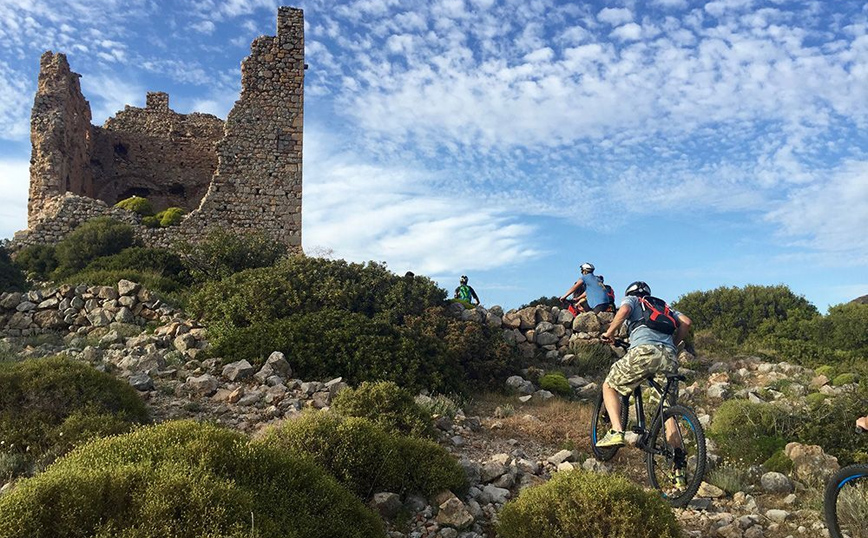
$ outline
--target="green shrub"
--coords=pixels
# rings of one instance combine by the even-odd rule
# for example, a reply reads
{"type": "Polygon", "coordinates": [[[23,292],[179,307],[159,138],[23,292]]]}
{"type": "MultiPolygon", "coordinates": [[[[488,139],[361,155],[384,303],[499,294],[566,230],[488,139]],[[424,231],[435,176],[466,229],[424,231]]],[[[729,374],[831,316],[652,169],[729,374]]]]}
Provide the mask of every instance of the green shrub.
{"type": "Polygon", "coordinates": [[[7,450],[21,453],[34,460],[45,458],[50,460],[82,442],[95,436],[119,433],[128,430],[133,424],[147,421],[149,416],[142,400],[129,384],[84,364],[67,359],[56,357],[43,359],[32,359],[15,363],[0,363],[0,438],[7,450]]]}
{"type": "Polygon", "coordinates": [[[393,382],[364,382],[355,389],[350,388],[339,393],[333,403],[332,408],[343,416],[366,418],[388,432],[421,437],[432,437],[434,433],[431,423],[431,418],[415,401],[413,395],[393,382]]]}
{"type": "Polygon", "coordinates": [[[113,255],[118,253],[134,244],[134,234],[132,226],[105,217],[101,217],[89,221],[81,225],[59,242],[56,247],[56,254],[58,262],[57,276],[62,277],[81,270],[96,258],[113,255]]]}
{"type": "Polygon", "coordinates": [[[854,422],[857,417],[865,415],[865,403],[868,398],[868,390],[861,384],[858,392],[837,397],[831,401],[831,405],[825,405],[809,407],[807,413],[800,422],[795,437],[800,442],[806,444],[820,445],[828,453],[837,457],[841,465],[848,465],[862,460],[868,450],[868,436],[853,434],[854,422]]]}
{"type": "Polygon", "coordinates": [[[827,395],[817,392],[809,394],[804,398],[809,407],[816,407],[822,404],[828,397],[827,395]]]}
{"type": "Polygon", "coordinates": [[[793,469],[793,461],[787,456],[783,450],[778,450],[767,460],[763,463],[763,467],[768,471],[789,474],[793,469]]]}
{"type": "Polygon", "coordinates": [[[219,229],[209,233],[207,237],[199,243],[185,246],[178,250],[183,253],[184,259],[194,277],[199,281],[217,281],[247,269],[269,267],[287,255],[287,246],[260,232],[253,232],[245,234],[234,233],[228,230],[219,229]]]}
{"type": "Polygon", "coordinates": [[[555,538],[588,537],[631,538],[638,535],[665,538],[676,538],[680,536],[679,526],[670,508],[657,493],[644,490],[624,477],[598,474],[580,471],[558,473],[546,484],[524,490],[517,499],[506,504],[499,516],[497,531],[500,538],[555,538]]]}
{"type": "Polygon", "coordinates": [[[156,228],[160,227],[160,219],[155,216],[146,216],[142,218],[142,224],[149,228],[156,228]]]}
{"type": "Polygon", "coordinates": [[[566,378],[562,373],[557,372],[543,375],[539,381],[540,388],[565,397],[570,396],[573,394],[572,388],[566,378]]]}
{"type": "Polygon", "coordinates": [[[219,537],[244,538],[346,536],[363,538],[384,536],[381,520],[319,468],[274,447],[249,443],[244,434],[192,422],[175,422],[140,429],[129,434],[94,441],[79,448],[36,477],[21,482],[12,492],[0,498],[0,538],[46,538],[58,536],[119,536],[144,538],[173,536],[178,538],[219,537]]]}
{"type": "Polygon", "coordinates": [[[67,276],[64,281],[71,284],[114,285],[121,279],[125,279],[140,283],[149,290],[166,293],[172,293],[192,284],[192,277],[180,257],[175,253],[165,249],[138,247],[130,247],[116,254],[95,259],[80,271],[67,276]]]}
{"type": "Polygon", "coordinates": [[[832,386],[840,386],[855,383],[858,381],[858,377],[852,373],[844,373],[835,377],[832,381],[832,386]]]}
{"type": "Polygon", "coordinates": [[[750,485],[750,474],[748,470],[739,466],[727,465],[723,465],[717,467],[708,473],[707,478],[707,482],[721,489],[730,495],[740,492],[746,491],[750,485]]]}
{"type": "Polygon", "coordinates": [[[733,287],[721,287],[713,290],[691,292],[681,297],[673,304],[674,308],[689,314],[696,331],[710,329],[724,345],[738,346],[747,340],[751,335],[768,333],[776,323],[786,320],[809,320],[818,315],[817,308],[804,298],[795,294],[786,285],[766,286],[748,285],[743,288],[733,287]]]}
{"type": "Polygon", "coordinates": [[[171,207],[159,212],[155,217],[159,222],[159,227],[166,227],[179,225],[184,218],[185,212],[182,208],[176,207],[171,207]]]}
{"type": "Polygon", "coordinates": [[[824,365],[815,369],[816,376],[823,375],[829,378],[834,377],[835,373],[835,367],[828,365],[824,365]]]}
{"type": "Polygon", "coordinates": [[[25,276],[19,266],[13,263],[8,253],[4,247],[0,246],[0,291],[23,291],[27,289],[27,284],[25,276]]]}
{"type": "Polygon", "coordinates": [[[426,416],[433,417],[436,415],[454,418],[462,408],[457,400],[461,397],[455,395],[451,397],[441,394],[437,394],[432,397],[426,396],[417,396],[415,400],[421,409],[425,412],[426,416]]]}
{"type": "Polygon", "coordinates": [[[34,279],[43,280],[47,280],[52,272],[56,269],[58,264],[54,245],[37,244],[25,247],[18,251],[15,257],[14,263],[23,271],[34,279]]]}
{"type": "Polygon", "coordinates": [[[137,196],[132,196],[116,203],[115,207],[136,213],[143,216],[149,216],[154,215],[154,209],[151,203],[145,198],[137,196]]]}
{"type": "Polygon", "coordinates": [[[467,487],[464,471],[454,458],[444,449],[432,441],[388,433],[367,419],[361,418],[344,418],[332,413],[307,413],[268,431],[261,442],[270,446],[276,446],[308,459],[325,469],[342,484],[363,499],[369,499],[375,492],[386,491],[401,494],[415,492],[430,496],[447,488],[460,495],[467,487]]]}
{"type": "Polygon", "coordinates": [[[537,299],[533,300],[526,304],[520,306],[517,310],[521,310],[525,308],[535,306],[562,307],[562,304],[558,296],[552,296],[548,297],[542,296],[537,299]]]}
{"type": "Polygon", "coordinates": [[[609,345],[597,343],[591,344],[581,344],[577,343],[571,345],[570,350],[575,356],[571,364],[575,367],[577,371],[583,375],[595,375],[607,371],[611,365],[614,357],[614,353],[609,345]]]}
{"type": "Polygon", "coordinates": [[[741,462],[747,465],[759,464],[765,461],[795,437],[796,428],[800,418],[790,414],[785,409],[771,404],[757,404],[744,400],[730,400],[723,403],[717,412],[708,431],[710,437],[717,442],[722,456],[731,462],[741,462]]]}

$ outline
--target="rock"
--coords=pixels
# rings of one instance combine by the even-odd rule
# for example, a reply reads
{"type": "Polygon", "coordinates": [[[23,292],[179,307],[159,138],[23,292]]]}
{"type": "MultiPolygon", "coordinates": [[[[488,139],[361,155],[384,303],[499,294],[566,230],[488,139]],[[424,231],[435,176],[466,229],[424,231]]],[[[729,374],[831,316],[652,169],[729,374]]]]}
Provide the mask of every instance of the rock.
{"type": "Polygon", "coordinates": [[[44,329],[55,330],[63,330],[67,329],[69,325],[62,314],[56,310],[47,310],[35,313],[33,317],[33,322],[40,327],[44,329]]]}
{"type": "Polygon", "coordinates": [[[533,393],[533,395],[536,398],[542,401],[546,401],[552,398],[554,398],[554,394],[549,391],[545,390],[539,390],[533,393]]]}
{"type": "Polygon", "coordinates": [[[793,485],[787,476],[778,472],[767,472],[761,476],[761,485],[766,492],[778,494],[789,493],[793,492],[793,485]]]}
{"type": "Polygon", "coordinates": [[[152,379],[149,375],[145,374],[138,374],[130,376],[129,381],[130,385],[135,389],[142,392],[154,390],[154,383],[152,379]]]}
{"type": "Polygon", "coordinates": [[[435,520],[441,525],[453,528],[458,530],[462,530],[472,526],[475,520],[473,516],[462,501],[456,497],[453,496],[438,506],[440,507],[435,520]]]}
{"type": "Polygon", "coordinates": [[[501,463],[494,461],[490,461],[482,464],[480,471],[480,481],[483,483],[488,483],[493,481],[506,473],[506,467],[501,463]]]}
{"type": "Polygon", "coordinates": [[[703,481],[700,486],[697,492],[697,496],[701,497],[712,498],[721,498],[726,496],[725,491],[718,487],[703,481]]]}
{"type": "Polygon", "coordinates": [[[538,345],[542,346],[549,345],[553,345],[557,344],[560,339],[556,334],[550,332],[546,332],[542,333],[537,332],[535,335],[535,340],[538,345]]]}
{"type": "Polygon", "coordinates": [[[713,383],[707,390],[707,394],[709,398],[720,399],[725,399],[730,395],[729,387],[730,387],[729,383],[723,382],[718,383],[713,383]]]}
{"type": "Polygon", "coordinates": [[[506,381],[507,386],[515,389],[521,394],[530,394],[534,392],[534,387],[532,383],[517,375],[509,377],[506,381]]]}
{"type": "Polygon", "coordinates": [[[496,504],[504,504],[511,496],[509,490],[503,488],[499,488],[490,484],[484,487],[482,491],[481,497],[483,504],[495,503],[496,504]]]}
{"type": "Polygon", "coordinates": [[[385,519],[391,519],[395,517],[403,506],[398,495],[394,493],[384,492],[380,493],[375,493],[369,504],[371,508],[385,519]]]}
{"type": "Polygon", "coordinates": [[[602,326],[599,319],[595,313],[591,312],[586,312],[578,315],[572,322],[572,330],[575,332],[582,332],[590,334],[599,334],[602,326]]]}
{"type": "Polygon", "coordinates": [[[138,293],[141,288],[140,284],[124,279],[122,279],[118,282],[117,287],[119,295],[124,296],[134,296],[138,293]]]}
{"type": "Polygon", "coordinates": [[[575,461],[575,455],[572,451],[564,449],[560,451],[554,455],[546,459],[546,461],[556,466],[563,462],[568,461],[575,461]]]}
{"type": "Polygon", "coordinates": [[[784,510],[776,509],[772,509],[765,512],[765,516],[770,520],[777,523],[783,523],[790,518],[791,514],[784,510]]]}
{"type": "Polygon", "coordinates": [[[518,398],[520,402],[525,403],[526,403],[532,399],[532,395],[523,395],[525,396],[521,396],[518,398]]]}
{"type": "Polygon", "coordinates": [[[600,474],[609,474],[612,470],[612,466],[606,463],[598,461],[593,458],[589,458],[582,463],[582,469],[590,472],[594,472],[600,474]]]}
{"type": "Polygon", "coordinates": [[[838,471],[840,467],[836,457],[824,453],[821,447],[816,445],[805,445],[798,443],[788,443],[785,448],[785,453],[793,462],[793,472],[796,478],[815,485],[825,484],[830,476],[838,471]]]}
{"type": "Polygon", "coordinates": [[[197,342],[194,336],[189,333],[185,333],[177,336],[173,341],[173,345],[178,351],[185,352],[196,348],[197,342]]]}
{"type": "Polygon", "coordinates": [[[733,522],[722,526],[716,529],[716,536],[723,538],[743,538],[743,532],[737,523],[733,522]]]}
{"type": "Polygon", "coordinates": [[[37,304],[33,302],[29,301],[24,301],[17,305],[16,310],[19,312],[28,312],[37,309],[37,304]]]}
{"type": "Polygon", "coordinates": [[[310,396],[323,389],[324,386],[322,382],[305,382],[301,383],[300,390],[305,394],[310,396]]]}
{"type": "Polygon", "coordinates": [[[286,378],[292,377],[292,370],[289,363],[286,359],[284,354],[278,350],[270,354],[263,367],[268,366],[276,373],[286,378]]]}
{"type": "Polygon", "coordinates": [[[255,369],[247,360],[241,360],[225,365],[222,370],[222,376],[232,381],[242,380],[252,376],[255,369]]]}
{"type": "Polygon", "coordinates": [[[122,323],[132,323],[135,321],[135,317],[131,310],[125,306],[120,309],[114,317],[114,321],[122,323]]]}
{"type": "Polygon", "coordinates": [[[218,380],[210,374],[204,374],[197,377],[188,377],[185,383],[186,388],[192,393],[205,395],[209,395],[215,392],[218,386],[218,380]]]}
{"type": "Polygon", "coordinates": [[[14,292],[10,293],[3,293],[0,297],[0,307],[8,310],[15,309],[20,303],[22,299],[22,294],[18,292],[14,292]]]}

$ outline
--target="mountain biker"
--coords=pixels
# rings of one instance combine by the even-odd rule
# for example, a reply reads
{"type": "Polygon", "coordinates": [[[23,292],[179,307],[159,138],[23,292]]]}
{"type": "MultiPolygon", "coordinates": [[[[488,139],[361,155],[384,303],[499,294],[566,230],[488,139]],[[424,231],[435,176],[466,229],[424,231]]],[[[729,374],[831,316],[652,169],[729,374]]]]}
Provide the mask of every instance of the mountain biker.
{"type": "Polygon", "coordinates": [[[597,277],[599,281],[604,287],[608,301],[612,305],[612,309],[614,312],[615,296],[614,289],[610,286],[605,284],[604,278],[602,275],[598,275],[597,277]]]}
{"type": "Polygon", "coordinates": [[[687,334],[692,322],[687,316],[674,310],[669,310],[667,305],[658,299],[651,297],[650,287],[645,282],[637,281],[629,285],[617,314],[601,339],[606,342],[613,343],[615,334],[624,322],[628,322],[630,346],[625,356],[613,364],[603,384],[602,390],[607,413],[612,423],[612,429],[595,445],[599,447],[624,446],[624,426],[621,422],[621,396],[629,396],[635,388],[651,375],[660,376],[667,372],[677,372],[678,366],[676,355],[678,346],[687,334]],[[673,330],[669,332],[657,325],[652,329],[645,313],[649,311],[649,305],[666,305],[663,313],[673,330]]]}
{"type": "Polygon", "coordinates": [[[460,285],[456,288],[454,297],[468,303],[472,304],[471,298],[475,300],[477,305],[479,305],[480,301],[474,289],[468,285],[469,278],[465,275],[460,276],[460,285]]]}
{"type": "Polygon", "coordinates": [[[604,285],[598,279],[594,273],[595,268],[593,264],[589,263],[583,263],[580,267],[581,275],[574,285],[563,295],[559,298],[563,303],[571,294],[580,301],[583,297],[587,302],[589,310],[593,310],[596,313],[611,311],[613,305],[608,302],[604,285]]]}

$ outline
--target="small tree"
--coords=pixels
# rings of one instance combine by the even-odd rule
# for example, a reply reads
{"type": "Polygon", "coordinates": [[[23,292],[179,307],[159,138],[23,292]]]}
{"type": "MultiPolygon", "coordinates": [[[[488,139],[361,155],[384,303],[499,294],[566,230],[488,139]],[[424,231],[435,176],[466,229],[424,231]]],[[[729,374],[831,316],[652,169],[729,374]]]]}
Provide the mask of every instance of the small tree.
{"type": "Polygon", "coordinates": [[[246,269],[271,266],[287,254],[287,246],[259,232],[240,235],[224,230],[214,230],[203,241],[195,245],[189,245],[179,249],[194,278],[200,281],[212,281],[219,280],[246,269]]]}

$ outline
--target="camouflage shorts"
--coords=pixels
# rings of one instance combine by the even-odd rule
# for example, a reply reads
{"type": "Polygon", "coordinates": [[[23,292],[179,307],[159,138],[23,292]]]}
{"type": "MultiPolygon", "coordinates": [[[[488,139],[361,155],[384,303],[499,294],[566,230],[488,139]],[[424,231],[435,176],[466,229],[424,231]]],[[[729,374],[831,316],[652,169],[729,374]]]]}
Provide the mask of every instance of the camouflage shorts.
{"type": "Polygon", "coordinates": [[[629,349],[625,356],[613,364],[605,380],[607,384],[623,396],[629,396],[633,390],[652,374],[656,374],[653,379],[663,387],[666,382],[665,374],[671,372],[677,372],[678,366],[675,351],[667,346],[646,344],[629,349]]]}

